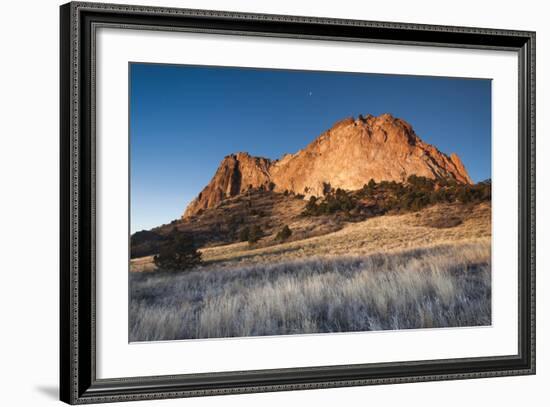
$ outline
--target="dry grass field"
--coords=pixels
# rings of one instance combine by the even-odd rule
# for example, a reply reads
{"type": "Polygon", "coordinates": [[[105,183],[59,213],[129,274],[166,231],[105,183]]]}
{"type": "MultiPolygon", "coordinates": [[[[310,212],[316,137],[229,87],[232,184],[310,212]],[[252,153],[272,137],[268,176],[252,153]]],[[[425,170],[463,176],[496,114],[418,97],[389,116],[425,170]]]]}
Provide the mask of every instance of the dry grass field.
{"type": "MultiPolygon", "coordinates": [[[[346,223],[339,231],[274,245],[272,235],[267,235],[256,244],[234,243],[201,249],[204,262],[193,270],[179,273],[156,272],[151,256],[130,260],[130,316],[129,339],[135,341],[287,334],[487,325],[491,323],[491,233],[490,202],[472,205],[450,204],[432,206],[415,213],[382,216],[355,223],[346,223]]],[[[296,237],[310,226],[308,219],[296,218],[289,225],[296,237]]]]}

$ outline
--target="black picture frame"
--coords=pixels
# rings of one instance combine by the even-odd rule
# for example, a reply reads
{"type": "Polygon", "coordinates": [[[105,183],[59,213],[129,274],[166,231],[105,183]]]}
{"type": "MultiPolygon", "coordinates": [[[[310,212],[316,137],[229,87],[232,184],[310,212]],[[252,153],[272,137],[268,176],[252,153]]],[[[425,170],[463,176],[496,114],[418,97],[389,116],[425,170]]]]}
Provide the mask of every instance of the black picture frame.
{"type": "Polygon", "coordinates": [[[62,401],[72,404],[91,403],[320,388],[534,374],[535,370],[535,32],[320,18],[105,4],[73,2],[60,6],[60,142],[61,154],[60,177],[61,189],[60,202],[60,397],[62,401]],[[94,37],[96,27],[108,25],[132,29],[165,30],[362,42],[515,51],[519,57],[519,166],[518,170],[519,188],[519,257],[518,272],[519,354],[506,356],[294,368],[232,372],[103,379],[96,378],[95,307],[95,160],[94,37]]]}

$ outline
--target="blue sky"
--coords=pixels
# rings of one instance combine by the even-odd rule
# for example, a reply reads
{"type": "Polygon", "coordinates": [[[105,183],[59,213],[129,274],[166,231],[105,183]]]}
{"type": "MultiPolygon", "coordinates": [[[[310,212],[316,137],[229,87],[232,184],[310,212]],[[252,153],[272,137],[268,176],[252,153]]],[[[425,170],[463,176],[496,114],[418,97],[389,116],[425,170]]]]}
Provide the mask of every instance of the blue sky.
{"type": "Polygon", "coordinates": [[[180,217],[186,206],[210,180],[223,157],[233,152],[246,151],[253,155],[275,158],[301,149],[337,121],[346,117],[370,114],[377,115],[388,112],[409,122],[420,137],[446,154],[457,152],[475,183],[491,177],[491,81],[486,79],[468,79],[347,73],[190,66],[131,63],[130,71],[131,232],[151,228],[180,217]]]}

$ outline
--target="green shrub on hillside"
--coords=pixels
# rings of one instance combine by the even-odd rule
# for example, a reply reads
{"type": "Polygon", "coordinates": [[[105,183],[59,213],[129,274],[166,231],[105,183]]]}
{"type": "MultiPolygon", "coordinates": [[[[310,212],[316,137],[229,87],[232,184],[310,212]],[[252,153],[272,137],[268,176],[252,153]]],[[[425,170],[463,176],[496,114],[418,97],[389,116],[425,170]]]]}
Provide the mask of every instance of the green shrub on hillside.
{"type": "Polygon", "coordinates": [[[393,181],[382,181],[377,183],[372,179],[359,190],[352,192],[345,191],[341,189],[332,190],[321,198],[311,197],[302,213],[305,216],[317,216],[341,213],[347,216],[353,214],[357,215],[365,205],[364,198],[368,201],[368,213],[380,214],[389,211],[396,211],[403,212],[420,210],[430,205],[441,203],[452,203],[457,202],[465,204],[486,201],[491,199],[491,184],[490,180],[479,183],[475,185],[460,184],[451,179],[430,179],[422,176],[410,175],[405,183],[400,183],[393,181]]]}
{"type": "Polygon", "coordinates": [[[255,243],[262,237],[263,233],[259,225],[253,225],[249,232],[248,237],[248,242],[249,244],[253,244],[255,243]]]}
{"type": "Polygon", "coordinates": [[[241,242],[248,241],[250,233],[250,228],[247,226],[243,227],[239,233],[239,239],[241,242]]]}
{"type": "Polygon", "coordinates": [[[315,216],[331,214],[338,212],[348,212],[357,207],[357,202],[351,193],[349,193],[342,189],[338,188],[336,191],[328,193],[321,202],[317,205],[318,198],[312,196],[303,212],[304,215],[309,216],[315,216]]]}
{"type": "Polygon", "coordinates": [[[276,236],[276,240],[282,241],[287,240],[292,234],[292,230],[287,226],[289,225],[285,225],[277,234],[276,236]]]}
{"type": "Polygon", "coordinates": [[[435,181],[436,180],[431,179],[421,176],[412,175],[407,178],[407,183],[415,189],[418,190],[428,190],[430,191],[434,189],[435,181]]]}
{"type": "Polygon", "coordinates": [[[197,251],[193,240],[191,236],[187,236],[183,234],[178,234],[171,236],[170,240],[162,244],[159,249],[159,253],[154,256],[154,263],[159,269],[169,271],[181,271],[192,268],[201,263],[201,253],[197,251]]]}

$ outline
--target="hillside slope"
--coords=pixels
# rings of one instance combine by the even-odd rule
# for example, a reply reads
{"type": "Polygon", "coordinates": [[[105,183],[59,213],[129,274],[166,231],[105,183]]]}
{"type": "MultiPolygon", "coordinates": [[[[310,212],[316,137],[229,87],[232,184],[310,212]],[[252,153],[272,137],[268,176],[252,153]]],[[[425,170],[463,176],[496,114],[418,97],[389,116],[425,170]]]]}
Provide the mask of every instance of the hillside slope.
{"type": "MultiPolygon", "coordinates": [[[[221,245],[200,249],[204,262],[203,268],[233,266],[245,267],[257,264],[275,264],[281,261],[288,261],[326,256],[363,255],[396,251],[415,248],[428,248],[436,245],[479,242],[491,242],[491,208],[489,202],[468,205],[460,204],[438,204],[413,213],[378,216],[360,222],[332,224],[335,231],[319,233],[319,235],[303,238],[303,231],[311,228],[310,218],[298,217],[288,223],[298,236],[293,240],[282,243],[276,242],[274,233],[266,234],[258,244],[252,247],[246,242],[221,245]]],[[[131,271],[151,271],[156,270],[151,256],[131,259],[131,271]]],[[[320,224],[330,218],[315,218],[320,224]]],[[[317,224],[318,229],[328,225],[317,224]]]]}

